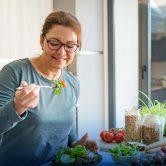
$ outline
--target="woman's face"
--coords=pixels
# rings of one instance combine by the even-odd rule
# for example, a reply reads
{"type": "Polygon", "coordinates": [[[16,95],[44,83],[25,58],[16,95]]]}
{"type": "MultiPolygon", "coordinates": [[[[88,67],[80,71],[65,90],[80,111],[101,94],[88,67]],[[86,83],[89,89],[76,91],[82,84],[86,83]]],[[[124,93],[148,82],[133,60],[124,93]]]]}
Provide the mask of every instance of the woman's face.
{"type": "Polygon", "coordinates": [[[69,27],[67,27],[59,25],[55,25],[52,29],[50,29],[48,33],[44,36],[41,35],[40,43],[41,41],[41,46],[43,49],[43,56],[44,54],[46,58],[44,59],[48,62],[45,63],[48,63],[49,67],[56,69],[61,69],[71,64],[75,56],[78,52],[77,34],[69,27]]]}

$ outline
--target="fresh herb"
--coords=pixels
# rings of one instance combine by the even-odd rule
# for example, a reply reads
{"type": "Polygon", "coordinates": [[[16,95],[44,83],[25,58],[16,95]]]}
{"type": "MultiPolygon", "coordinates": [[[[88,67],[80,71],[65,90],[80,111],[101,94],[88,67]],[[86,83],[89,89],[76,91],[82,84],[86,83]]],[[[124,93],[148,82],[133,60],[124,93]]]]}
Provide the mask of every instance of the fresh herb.
{"type": "Polygon", "coordinates": [[[68,165],[85,165],[92,164],[94,165],[98,163],[102,160],[102,157],[98,154],[90,151],[84,146],[78,145],[72,148],[71,147],[61,148],[59,150],[55,156],[53,160],[53,165],[57,165],[61,166],[68,165]]]}
{"type": "Polygon", "coordinates": [[[135,144],[131,145],[127,145],[123,143],[120,144],[120,145],[113,148],[108,149],[108,151],[112,154],[115,159],[117,159],[121,156],[133,156],[138,154],[139,150],[139,149],[135,144]]]}
{"type": "Polygon", "coordinates": [[[57,95],[61,93],[64,87],[65,89],[66,85],[66,84],[64,80],[55,80],[53,81],[54,83],[54,89],[55,87],[54,94],[56,94],[57,95]]]}
{"type": "Polygon", "coordinates": [[[83,157],[87,156],[87,155],[89,152],[90,151],[86,149],[85,146],[81,146],[79,145],[74,148],[69,148],[68,150],[71,157],[75,158],[79,157],[83,157]]]}
{"type": "Polygon", "coordinates": [[[60,148],[55,157],[56,162],[57,161],[60,161],[62,155],[65,153],[66,149],[67,148],[60,148]]]}
{"type": "MultiPolygon", "coordinates": [[[[146,114],[151,114],[160,115],[158,116],[162,117],[162,122],[165,123],[166,119],[166,103],[162,102],[160,102],[157,100],[152,101],[145,93],[141,92],[140,92],[148,101],[150,105],[149,107],[143,100],[139,98],[139,99],[142,104],[142,106],[140,108],[140,112],[143,117],[146,114]]],[[[162,125],[164,130],[163,131],[163,135],[166,136],[166,125],[162,125]]]]}
{"type": "Polygon", "coordinates": [[[140,108],[141,115],[144,116],[146,114],[154,114],[158,115],[165,118],[163,119],[166,119],[166,103],[158,102],[160,101],[156,100],[152,101],[145,93],[141,92],[140,92],[149,102],[150,106],[149,106],[141,99],[139,99],[142,104],[143,104],[140,108]]]}

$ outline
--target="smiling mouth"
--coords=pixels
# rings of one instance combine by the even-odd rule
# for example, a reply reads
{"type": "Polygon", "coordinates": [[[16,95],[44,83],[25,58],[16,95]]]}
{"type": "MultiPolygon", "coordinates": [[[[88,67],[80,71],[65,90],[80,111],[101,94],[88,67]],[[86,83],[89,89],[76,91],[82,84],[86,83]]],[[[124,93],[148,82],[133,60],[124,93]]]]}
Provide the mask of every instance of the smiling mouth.
{"type": "Polygon", "coordinates": [[[62,62],[66,60],[66,58],[60,58],[54,57],[52,56],[53,59],[59,62],[62,62]]]}

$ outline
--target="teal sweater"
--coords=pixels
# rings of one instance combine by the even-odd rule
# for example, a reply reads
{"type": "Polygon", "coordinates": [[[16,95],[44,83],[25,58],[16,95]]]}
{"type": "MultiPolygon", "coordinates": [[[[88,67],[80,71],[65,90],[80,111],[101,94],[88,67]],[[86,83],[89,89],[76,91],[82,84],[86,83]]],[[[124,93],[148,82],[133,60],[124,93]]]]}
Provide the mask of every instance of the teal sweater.
{"type": "Polygon", "coordinates": [[[54,94],[54,90],[52,89],[41,88],[40,93],[39,102],[36,108],[32,109],[29,109],[23,117],[20,117],[15,111],[13,105],[13,100],[17,86],[18,88],[23,80],[29,83],[34,83],[40,85],[44,85],[51,86],[53,82],[49,80],[40,75],[33,67],[28,59],[22,59],[10,63],[5,66],[0,72],[0,166],[19,166],[28,165],[26,166],[40,165],[49,161],[53,158],[57,151],[60,147],[69,146],[72,142],[77,140],[76,127],[76,104],[78,99],[79,91],[79,83],[76,77],[71,74],[66,70],[63,70],[60,78],[66,82],[67,86],[63,89],[61,94],[57,95],[54,94]]]}

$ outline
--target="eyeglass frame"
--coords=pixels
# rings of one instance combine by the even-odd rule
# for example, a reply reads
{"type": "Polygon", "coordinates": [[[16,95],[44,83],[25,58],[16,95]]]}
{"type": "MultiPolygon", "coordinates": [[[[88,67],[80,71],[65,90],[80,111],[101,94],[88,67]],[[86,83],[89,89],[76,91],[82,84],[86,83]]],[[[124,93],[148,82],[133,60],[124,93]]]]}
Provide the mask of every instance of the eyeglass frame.
{"type": "Polygon", "coordinates": [[[45,38],[49,49],[58,51],[63,45],[65,51],[70,53],[73,53],[77,51],[77,49],[81,46],[78,44],[73,43],[71,44],[77,46],[75,50],[73,51],[67,51],[69,50],[66,51],[66,48],[67,44],[63,43],[57,39],[55,37],[54,39],[54,40],[49,39],[47,39],[47,38],[44,34],[44,38],[45,38]],[[60,43],[60,47],[57,49],[50,48],[50,44],[51,40],[53,42],[55,39],[56,42],[59,42],[60,43]]]}

